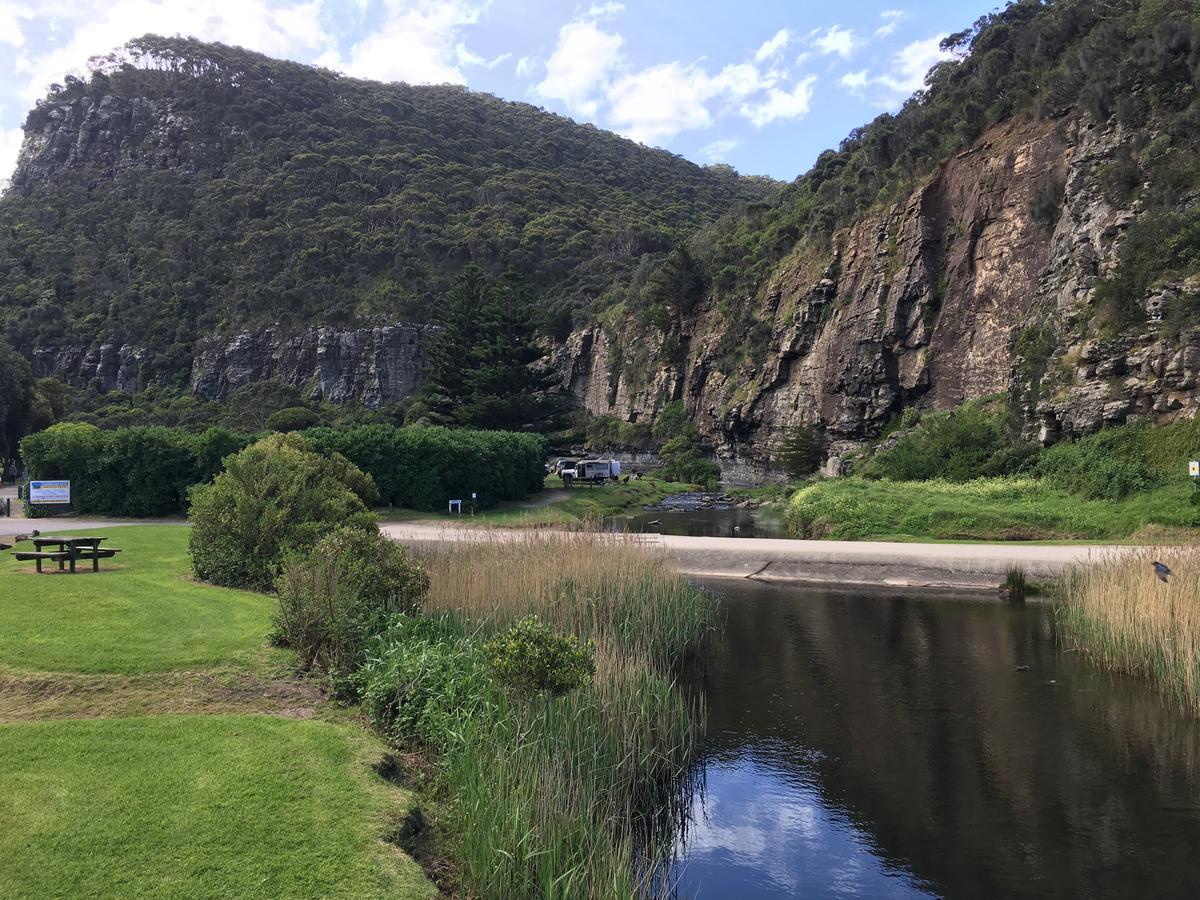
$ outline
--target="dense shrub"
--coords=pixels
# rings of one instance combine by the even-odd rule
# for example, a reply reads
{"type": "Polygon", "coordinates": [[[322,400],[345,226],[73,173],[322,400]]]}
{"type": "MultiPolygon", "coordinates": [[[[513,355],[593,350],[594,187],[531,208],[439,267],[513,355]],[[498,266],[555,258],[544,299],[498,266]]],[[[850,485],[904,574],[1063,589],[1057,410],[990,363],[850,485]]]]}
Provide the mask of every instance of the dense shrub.
{"type": "Polygon", "coordinates": [[[265,424],[267,430],[284,433],[303,430],[320,424],[320,413],[306,407],[288,407],[272,413],[267,417],[265,424]]]}
{"type": "Polygon", "coordinates": [[[283,560],[289,554],[308,551],[331,529],[338,527],[374,532],[377,524],[368,507],[379,499],[370,478],[341,458],[321,456],[303,439],[295,435],[275,434],[226,459],[225,470],[209,485],[199,485],[190,490],[192,529],[189,542],[194,572],[199,579],[219,585],[269,589],[278,574],[283,560]]]}
{"type": "Polygon", "coordinates": [[[983,405],[967,404],[952,412],[925,413],[913,429],[901,436],[891,448],[879,451],[862,467],[862,474],[869,478],[903,481],[922,481],[936,479],[958,482],[1019,472],[1028,467],[1037,451],[1036,447],[1022,440],[1003,411],[989,409],[983,405]]]}
{"type": "Polygon", "coordinates": [[[364,712],[374,727],[398,745],[419,742],[444,752],[453,744],[460,744],[466,725],[491,709],[500,698],[493,688],[483,654],[449,619],[400,616],[393,619],[388,630],[370,643],[362,666],[354,677],[364,712]]]}
{"type": "Polygon", "coordinates": [[[667,480],[703,485],[710,490],[716,490],[721,474],[720,467],[712,460],[703,455],[701,449],[697,444],[685,437],[677,437],[669,440],[664,444],[660,452],[661,468],[657,474],[667,480]]]}
{"type": "Polygon", "coordinates": [[[296,650],[301,668],[320,667],[345,673],[356,669],[368,640],[385,630],[393,616],[417,611],[428,588],[428,577],[405,549],[374,530],[339,528],[319,540],[310,552],[287,557],[276,585],[278,608],[275,620],[275,637],[278,643],[296,650]]]}
{"type": "MultiPolygon", "coordinates": [[[[186,509],[188,488],[210,480],[220,467],[223,458],[247,445],[249,437],[220,429],[210,429],[200,434],[157,426],[121,428],[105,432],[88,424],[64,423],[26,437],[21,444],[23,456],[34,478],[69,479],[72,483],[72,506],[76,512],[131,516],[156,516],[182,514],[186,509]]],[[[46,511],[31,510],[32,516],[46,511]]]]}
{"type": "Polygon", "coordinates": [[[1074,442],[1059,444],[1043,452],[1038,459],[1036,472],[1060,488],[1090,499],[1117,500],[1158,487],[1165,482],[1165,474],[1151,467],[1146,452],[1147,428],[1130,426],[1106,429],[1074,442]]]}
{"type": "Polygon", "coordinates": [[[573,635],[556,633],[550,626],[534,615],[522,618],[505,631],[485,643],[483,647],[491,671],[501,683],[521,694],[547,693],[559,697],[590,682],[595,670],[591,646],[573,635]]]}
{"type": "Polygon", "coordinates": [[[444,510],[449,499],[469,499],[473,493],[479,494],[475,505],[485,508],[499,501],[523,499],[542,488],[545,472],[546,447],[544,439],[537,435],[497,431],[455,430],[442,427],[397,427],[386,425],[368,425],[341,430],[318,428],[302,433],[317,451],[327,454],[340,453],[374,479],[384,504],[423,510],[444,510]]]}

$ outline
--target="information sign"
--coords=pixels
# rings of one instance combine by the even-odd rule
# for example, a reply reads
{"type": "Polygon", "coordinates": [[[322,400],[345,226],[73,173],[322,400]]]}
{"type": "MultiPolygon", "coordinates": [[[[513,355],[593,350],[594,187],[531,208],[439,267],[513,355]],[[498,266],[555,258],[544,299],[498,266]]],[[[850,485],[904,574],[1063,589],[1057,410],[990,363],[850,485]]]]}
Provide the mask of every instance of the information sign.
{"type": "Polygon", "coordinates": [[[69,480],[39,480],[29,482],[29,502],[33,504],[56,504],[60,505],[71,504],[71,484],[69,480]]]}

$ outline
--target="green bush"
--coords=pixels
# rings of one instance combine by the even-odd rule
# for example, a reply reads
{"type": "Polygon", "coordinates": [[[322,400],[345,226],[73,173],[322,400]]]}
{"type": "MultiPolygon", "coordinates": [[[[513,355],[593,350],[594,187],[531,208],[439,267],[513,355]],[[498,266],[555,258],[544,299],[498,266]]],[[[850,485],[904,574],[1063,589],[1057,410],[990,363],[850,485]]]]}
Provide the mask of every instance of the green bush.
{"type": "Polygon", "coordinates": [[[308,554],[295,554],[286,559],[275,585],[278,601],[274,635],[278,643],[296,650],[300,666],[305,669],[317,667],[344,673],[356,670],[368,639],[385,631],[392,617],[417,611],[428,588],[428,577],[405,549],[374,530],[339,528],[320,539],[308,554]]]}
{"type": "Polygon", "coordinates": [[[490,668],[498,681],[521,694],[547,693],[553,696],[561,696],[590,682],[595,670],[591,646],[573,635],[558,634],[548,625],[534,615],[520,619],[504,632],[486,642],[483,647],[490,668]]]}
{"type": "Polygon", "coordinates": [[[1149,430],[1139,425],[1105,429],[1072,443],[1059,443],[1040,454],[1035,471],[1060,488],[1090,499],[1118,500],[1159,487],[1166,482],[1166,474],[1152,467],[1146,453],[1146,444],[1149,430]]]}
{"type": "Polygon", "coordinates": [[[990,409],[980,404],[967,404],[954,411],[925,413],[911,430],[901,436],[892,448],[878,452],[862,467],[864,477],[897,481],[922,481],[936,479],[959,482],[1020,472],[1029,466],[1037,452],[1036,446],[1022,440],[1003,411],[990,409]]]}
{"type": "Polygon", "coordinates": [[[482,652],[447,619],[401,616],[394,617],[387,631],[369,643],[362,666],[353,678],[365,713],[372,725],[396,744],[403,745],[419,742],[443,752],[462,743],[465,728],[474,720],[484,717],[502,699],[493,688],[482,652]]]}
{"type": "Polygon", "coordinates": [[[209,485],[197,485],[190,491],[192,530],[188,541],[196,577],[214,584],[268,590],[278,575],[284,557],[309,550],[330,530],[339,527],[374,532],[377,525],[368,507],[379,500],[370,479],[342,458],[321,456],[301,436],[275,434],[226,459],[225,470],[209,485]]]}
{"type": "MultiPolygon", "coordinates": [[[[121,428],[107,431],[82,423],[62,423],[26,437],[22,442],[22,454],[34,478],[71,480],[72,484],[72,506],[75,512],[123,516],[160,516],[185,513],[189,487],[211,480],[225,456],[246,446],[250,438],[221,429],[210,429],[200,434],[158,426],[121,428]]],[[[45,514],[45,510],[31,509],[31,515],[45,514]]]]}
{"type": "Polygon", "coordinates": [[[720,467],[712,460],[702,455],[699,445],[683,436],[670,439],[663,446],[660,452],[661,467],[658,472],[659,477],[667,480],[701,485],[710,490],[717,490],[721,473],[720,467]]]}
{"type": "Polygon", "coordinates": [[[524,499],[542,488],[545,473],[546,445],[542,436],[498,431],[482,431],[436,427],[398,427],[387,425],[368,425],[339,430],[324,428],[310,429],[302,434],[319,453],[340,453],[374,479],[384,504],[429,511],[445,510],[448,499],[470,499],[473,492],[478,494],[476,505],[483,509],[499,501],[524,499]]]}
{"type": "Polygon", "coordinates": [[[307,429],[320,424],[321,417],[317,412],[306,407],[289,407],[272,412],[266,419],[266,428],[271,431],[285,433],[307,429]]]}

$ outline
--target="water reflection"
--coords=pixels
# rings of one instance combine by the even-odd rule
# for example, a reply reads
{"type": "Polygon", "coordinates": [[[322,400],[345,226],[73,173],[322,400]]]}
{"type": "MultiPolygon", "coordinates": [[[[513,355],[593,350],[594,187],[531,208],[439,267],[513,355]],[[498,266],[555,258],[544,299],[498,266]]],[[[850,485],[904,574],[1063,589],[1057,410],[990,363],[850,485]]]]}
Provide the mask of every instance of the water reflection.
{"type": "Polygon", "coordinates": [[[1072,655],[1056,651],[1047,607],[829,593],[737,582],[717,586],[729,598],[727,629],[701,682],[709,707],[704,794],[697,798],[675,873],[683,895],[706,897],[1194,897],[1200,894],[1200,781],[1197,764],[1200,730],[1131,680],[1111,678],[1072,655]]]}
{"type": "Polygon", "coordinates": [[[775,510],[731,508],[727,509],[700,509],[676,512],[662,511],[642,512],[632,516],[616,517],[605,523],[615,530],[637,533],[655,533],[690,536],[721,537],[786,538],[790,536],[781,513],[775,510]]]}

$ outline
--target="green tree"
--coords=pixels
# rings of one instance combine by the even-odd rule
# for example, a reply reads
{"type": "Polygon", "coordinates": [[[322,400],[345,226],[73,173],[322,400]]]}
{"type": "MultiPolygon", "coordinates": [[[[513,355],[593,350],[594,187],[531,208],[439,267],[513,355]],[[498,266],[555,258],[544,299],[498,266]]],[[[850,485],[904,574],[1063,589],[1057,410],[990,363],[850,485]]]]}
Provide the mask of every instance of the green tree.
{"type": "Polygon", "coordinates": [[[26,432],[32,409],[34,386],[34,381],[29,363],[19,354],[5,343],[0,343],[0,461],[15,454],[21,437],[26,432]]]}
{"type": "Polygon", "coordinates": [[[536,365],[544,354],[536,341],[537,308],[529,293],[515,276],[506,276],[493,283],[476,267],[468,266],[446,297],[440,323],[441,331],[430,352],[422,406],[424,415],[437,422],[485,429],[548,430],[560,427],[565,411],[564,401],[552,391],[556,380],[552,370],[536,365]]]}

